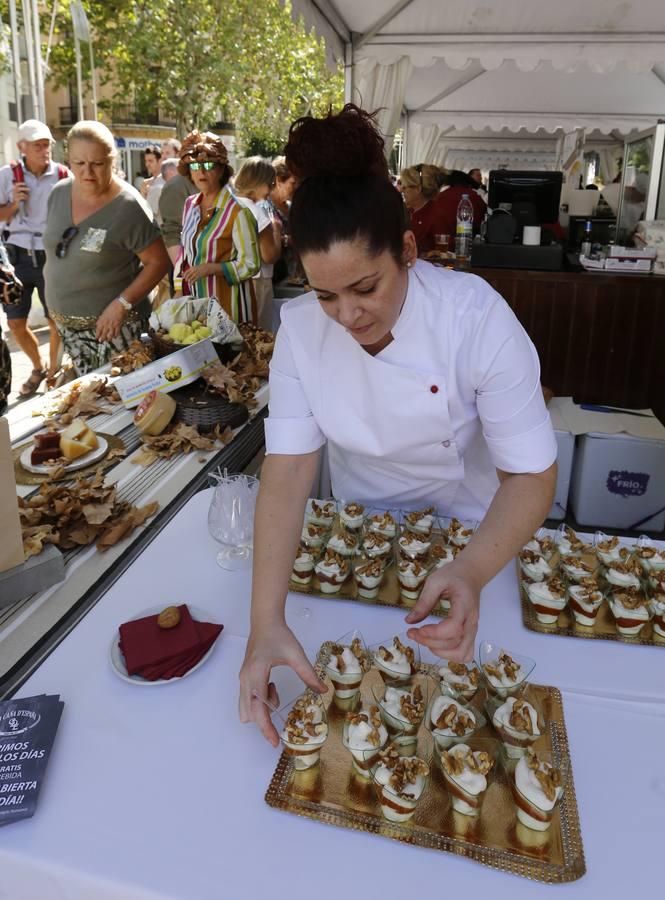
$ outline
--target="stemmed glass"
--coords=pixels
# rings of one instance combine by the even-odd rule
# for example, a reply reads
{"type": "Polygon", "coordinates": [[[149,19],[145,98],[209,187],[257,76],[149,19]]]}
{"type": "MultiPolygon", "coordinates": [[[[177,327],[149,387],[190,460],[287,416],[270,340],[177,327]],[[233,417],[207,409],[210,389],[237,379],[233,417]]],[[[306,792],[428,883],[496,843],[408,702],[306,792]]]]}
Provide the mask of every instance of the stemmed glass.
{"type": "Polygon", "coordinates": [[[217,483],[214,490],[208,514],[208,528],[211,535],[222,547],[216,557],[217,564],[224,569],[235,571],[246,570],[251,566],[254,514],[259,484],[259,480],[251,475],[216,475],[217,483]]]}

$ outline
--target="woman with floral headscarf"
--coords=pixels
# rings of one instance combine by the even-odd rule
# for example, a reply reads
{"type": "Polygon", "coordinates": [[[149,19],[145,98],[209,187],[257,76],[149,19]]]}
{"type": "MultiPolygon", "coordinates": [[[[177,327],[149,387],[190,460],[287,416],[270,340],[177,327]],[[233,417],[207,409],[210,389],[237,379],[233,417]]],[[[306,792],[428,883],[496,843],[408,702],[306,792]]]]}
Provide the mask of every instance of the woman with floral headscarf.
{"type": "Polygon", "coordinates": [[[257,314],[252,278],[259,270],[261,263],[256,222],[251,212],[235,199],[228,184],[233,171],[229,164],[226,148],[223,142],[213,134],[193,131],[182,144],[178,172],[191,180],[200,192],[191,196],[185,201],[181,240],[181,253],[176,273],[183,275],[183,293],[201,297],[214,297],[235,322],[256,322],[257,314]]]}

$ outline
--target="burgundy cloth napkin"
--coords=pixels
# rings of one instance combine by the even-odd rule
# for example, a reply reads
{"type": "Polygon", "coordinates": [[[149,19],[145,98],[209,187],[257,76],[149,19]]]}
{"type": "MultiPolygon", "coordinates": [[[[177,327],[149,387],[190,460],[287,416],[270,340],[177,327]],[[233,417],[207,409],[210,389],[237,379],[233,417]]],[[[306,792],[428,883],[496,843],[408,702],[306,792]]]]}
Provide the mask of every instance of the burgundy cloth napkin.
{"type": "Polygon", "coordinates": [[[124,655],[127,669],[129,675],[138,675],[149,680],[182,676],[200,660],[208,651],[222,630],[223,626],[210,623],[195,622],[191,617],[188,607],[184,604],[179,607],[182,619],[176,627],[169,629],[160,628],[157,624],[157,614],[122,624],[119,629],[120,635],[119,645],[124,655]]]}

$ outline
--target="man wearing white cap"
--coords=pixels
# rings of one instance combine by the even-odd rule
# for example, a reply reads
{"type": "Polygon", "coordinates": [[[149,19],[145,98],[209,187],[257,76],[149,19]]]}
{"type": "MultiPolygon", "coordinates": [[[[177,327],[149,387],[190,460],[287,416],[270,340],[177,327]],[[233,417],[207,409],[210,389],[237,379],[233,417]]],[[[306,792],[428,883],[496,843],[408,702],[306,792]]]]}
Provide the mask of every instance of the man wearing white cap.
{"type": "Polygon", "coordinates": [[[20,160],[0,168],[0,222],[9,255],[18,277],[24,285],[22,300],[18,305],[5,307],[9,327],[20,347],[32,361],[33,371],[20,390],[21,397],[28,397],[35,393],[44,378],[53,377],[57,368],[59,337],[55,324],[48,316],[45,300],[43,273],[45,258],[42,236],[46,223],[48,198],[52,189],[59,180],[71,176],[67,168],[51,161],[53,138],[48,125],[31,118],[19,126],[17,143],[21,156],[20,160]],[[50,331],[48,372],[44,370],[37,339],[28,326],[32,294],[36,287],[47,318],[50,331]]]}

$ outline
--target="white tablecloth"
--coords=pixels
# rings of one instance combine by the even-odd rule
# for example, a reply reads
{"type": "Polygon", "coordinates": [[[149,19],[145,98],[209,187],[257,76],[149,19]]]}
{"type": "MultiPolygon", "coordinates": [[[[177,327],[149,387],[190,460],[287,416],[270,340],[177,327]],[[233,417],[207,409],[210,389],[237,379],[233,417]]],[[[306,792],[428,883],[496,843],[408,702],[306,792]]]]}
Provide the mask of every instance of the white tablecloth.
{"type": "MultiPolygon", "coordinates": [[[[203,900],[280,897],[333,900],[354,882],[365,898],[450,894],[517,900],[559,894],[576,898],[651,896],[662,879],[665,794],[662,753],[665,737],[665,706],[563,692],[588,872],[578,883],[549,887],[495,871],[466,860],[304,820],[269,808],[263,799],[279,753],[237,720],[237,675],[244,651],[249,598],[249,577],[221,572],[214,563],[215,545],[206,530],[207,495],[199,493],[180,513],[23,687],[21,696],[58,691],[67,702],[36,815],[0,831],[0,898],[15,900],[145,900],[151,897],[203,900]],[[119,623],[150,605],[189,602],[218,614],[227,625],[209,661],[189,678],[165,686],[141,687],[125,684],[113,674],[106,655],[119,623]]],[[[662,701],[663,650],[534,635],[521,627],[513,573],[507,570],[486,592],[480,633],[536,657],[541,681],[593,690],[644,693],[662,701]]],[[[353,627],[361,627],[370,641],[401,631],[401,614],[391,610],[362,608],[354,604],[291,596],[288,603],[289,620],[308,649],[353,627]]],[[[276,678],[284,699],[300,690],[294,673],[280,668],[276,678]]]]}

